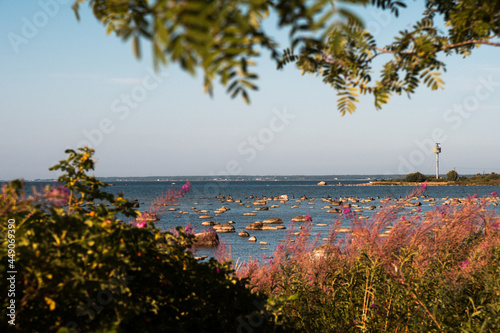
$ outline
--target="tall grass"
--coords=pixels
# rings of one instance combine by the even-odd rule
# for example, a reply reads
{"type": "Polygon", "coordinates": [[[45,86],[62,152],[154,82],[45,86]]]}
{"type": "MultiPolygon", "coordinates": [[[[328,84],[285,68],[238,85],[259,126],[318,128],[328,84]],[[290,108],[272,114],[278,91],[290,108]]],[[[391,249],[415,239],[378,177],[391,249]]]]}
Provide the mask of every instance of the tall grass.
{"type": "Polygon", "coordinates": [[[495,192],[487,198],[470,197],[463,200],[462,205],[437,207],[428,213],[408,214],[403,209],[406,202],[422,193],[426,188],[419,188],[404,200],[392,201],[369,219],[363,219],[346,209],[342,218],[336,221],[329,232],[327,241],[318,247],[320,236],[311,235],[312,222],[305,222],[298,236],[293,236],[295,225],[289,229],[285,241],[277,247],[272,257],[261,262],[253,260],[239,266],[237,272],[238,278],[248,278],[250,289],[268,294],[280,308],[285,321],[300,332],[480,332],[500,332],[500,218],[498,212],[488,207],[491,202],[499,202],[495,192]],[[353,232],[342,237],[337,231],[344,218],[349,220],[353,232]]]}

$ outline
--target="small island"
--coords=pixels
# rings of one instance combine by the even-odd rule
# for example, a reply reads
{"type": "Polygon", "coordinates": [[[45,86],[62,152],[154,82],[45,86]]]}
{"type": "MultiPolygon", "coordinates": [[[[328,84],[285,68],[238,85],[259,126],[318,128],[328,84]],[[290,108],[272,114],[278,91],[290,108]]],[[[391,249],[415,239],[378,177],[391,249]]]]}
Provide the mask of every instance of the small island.
{"type": "Polygon", "coordinates": [[[375,179],[374,181],[365,185],[380,186],[414,186],[425,182],[428,186],[458,186],[481,185],[486,185],[490,186],[495,185],[500,185],[500,174],[493,172],[487,174],[483,173],[483,174],[478,173],[469,177],[465,176],[461,176],[454,170],[452,170],[447,173],[445,177],[436,178],[435,176],[427,176],[419,172],[407,174],[405,178],[383,179],[379,180],[375,179]]]}

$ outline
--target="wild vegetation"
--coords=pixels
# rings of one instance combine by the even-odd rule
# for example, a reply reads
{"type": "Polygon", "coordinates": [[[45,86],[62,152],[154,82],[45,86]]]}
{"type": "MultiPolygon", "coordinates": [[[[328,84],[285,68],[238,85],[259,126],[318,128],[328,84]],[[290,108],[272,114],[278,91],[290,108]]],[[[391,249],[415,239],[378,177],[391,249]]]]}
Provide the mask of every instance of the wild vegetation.
{"type": "MultiPolygon", "coordinates": [[[[254,302],[261,304],[265,298],[258,293],[252,293],[245,287],[246,281],[235,278],[229,262],[218,262],[214,259],[200,264],[189,250],[195,238],[188,230],[178,226],[175,234],[159,230],[150,222],[134,220],[138,214],[132,208],[133,204],[121,196],[116,197],[102,190],[107,185],[87,174],[94,167],[93,150],[86,148],[78,151],[68,150],[69,157],[52,168],[63,172],[57,186],[34,190],[34,195],[27,196],[23,181],[14,181],[2,187],[0,198],[1,235],[7,235],[7,229],[14,230],[13,237],[2,237],[0,254],[1,290],[9,290],[6,272],[17,268],[14,297],[16,308],[15,325],[8,328],[21,332],[213,332],[235,331],[239,323],[236,318],[257,312],[254,302]],[[129,223],[121,222],[118,217],[130,219],[129,223]],[[7,247],[13,240],[15,247],[7,247]]],[[[8,298],[2,296],[2,327],[7,328],[8,298]]],[[[177,191],[173,197],[162,197],[168,202],[181,196],[177,191]]]]}
{"type": "Polygon", "coordinates": [[[284,243],[278,246],[272,258],[249,262],[238,270],[238,277],[250,279],[249,289],[265,293],[276,302],[281,302],[283,319],[299,332],[494,332],[500,331],[500,220],[498,213],[486,209],[489,202],[498,200],[496,192],[488,198],[467,198],[462,207],[439,207],[427,214],[409,215],[399,213],[405,202],[388,205],[371,220],[362,220],[350,211],[344,211],[344,218],[350,221],[353,232],[342,238],[333,227],[326,241],[317,249],[320,235],[311,239],[310,234],[312,225],[306,222],[298,236],[293,237],[294,229],[290,230],[284,243]]]}
{"type": "MultiPolygon", "coordinates": [[[[33,195],[27,196],[22,180],[3,185],[0,200],[1,232],[6,235],[11,221],[15,224],[15,249],[9,248],[11,238],[3,237],[0,255],[0,267],[3,276],[11,262],[19,269],[15,284],[16,326],[9,327],[21,332],[124,332],[133,331],[206,332],[237,331],[274,332],[278,331],[323,332],[425,331],[430,332],[498,332],[500,327],[500,218],[498,211],[488,206],[499,201],[496,191],[486,198],[468,197],[462,204],[439,207],[427,213],[406,214],[403,208],[405,201],[398,201],[387,205],[369,220],[361,219],[348,207],[334,224],[324,243],[318,235],[311,235],[311,221],[303,223],[298,236],[294,236],[296,228],[292,226],[285,241],[277,247],[272,257],[234,264],[221,242],[216,259],[201,263],[195,259],[191,250],[195,237],[191,226],[179,227],[173,232],[159,230],[153,223],[136,220],[132,203],[120,196],[116,197],[101,189],[107,185],[87,174],[94,166],[91,149],[85,148],[78,151],[67,150],[69,157],[52,168],[63,172],[57,186],[33,190],[33,195]],[[336,231],[344,219],[350,223],[353,232],[344,237],[336,231]],[[128,224],[117,218],[129,218],[128,224]]],[[[187,187],[162,197],[165,203],[180,198],[187,187]]],[[[7,298],[2,298],[2,317],[8,316],[7,298]]],[[[421,186],[408,199],[422,194],[427,186],[421,186]]],[[[0,283],[1,289],[9,289],[4,275],[0,283]]]]}
{"type": "Polygon", "coordinates": [[[460,176],[455,170],[451,170],[446,175],[446,177],[441,177],[438,179],[433,175],[425,175],[419,172],[411,173],[406,175],[405,178],[400,178],[375,180],[372,185],[408,185],[408,183],[420,183],[427,182],[432,183],[437,182],[441,184],[458,185],[500,185],[500,175],[493,172],[486,174],[487,173],[473,175],[468,177],[466,176],[460,176]]]}

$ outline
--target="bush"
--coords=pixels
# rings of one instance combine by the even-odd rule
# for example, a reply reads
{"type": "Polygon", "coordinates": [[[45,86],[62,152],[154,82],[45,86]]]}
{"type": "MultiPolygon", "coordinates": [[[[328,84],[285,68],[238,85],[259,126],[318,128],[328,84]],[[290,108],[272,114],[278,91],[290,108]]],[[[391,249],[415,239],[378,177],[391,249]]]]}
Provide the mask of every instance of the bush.
{"type": "Polygon", "coordinates": [[[415,173],[406,174],[405,181],[410,182],[422,182],[426,181],[427,177],[419,172],[415,172],[415,173]]]}
{"type": "MultiPolygon", "coordinates": [[[[68,150],[69,158],[52,168],[64,172],[59,178],[60,187],[48,187],[43,191],[36,190],[33,196],[27,197],[22,181],[14,181],[2,187],[0,199],[1,234],[7,234],[8,223],[15,226],[15,254],[7,251],[7,237],[2,239],[0,266],[2,272],[17,269],[15,294],[16,306],[15,329],[22,332],[143,331],[193,332],[236,331],[239,324],[236,318],[260,311],[254,305],[265,303],[264,297],[245,288],[246,281],[235,278],[229,263],[219,263],[213,259],[206,263],[199,263],[188,250],[195,238],[179,227],[176,235],[161,231],[152,224],[128,224],[117,221],[117,214],[132,218],[136,216],[131,203],[121,196],[116,197],[101,190],[106,184],[85,173],[94,168],[93,150],[86,148],[78,151],[68,150]],[[8,259],[13,266],[7,269],[8,259]]],[[[2,316],[6,325],[8,299],[2,297],[2,316]]],[[[2,290],[8,290],[7,280],[2,278],[0,284],[2,290]]]]}
{"type": "Polygon", "coordinates": [[[491,180],[498,180],[500,179],[500,175],[495,173],[496,172],[492,172],[491,174],[486,175],[486,179],[491,180]]]}
{"type": "Polygon", "coordinates": [[[453,170],[449,171],[446,175],[446,181],[457,181],[459,179],[459,175],[458,174],[455,170],[453,170]]]}

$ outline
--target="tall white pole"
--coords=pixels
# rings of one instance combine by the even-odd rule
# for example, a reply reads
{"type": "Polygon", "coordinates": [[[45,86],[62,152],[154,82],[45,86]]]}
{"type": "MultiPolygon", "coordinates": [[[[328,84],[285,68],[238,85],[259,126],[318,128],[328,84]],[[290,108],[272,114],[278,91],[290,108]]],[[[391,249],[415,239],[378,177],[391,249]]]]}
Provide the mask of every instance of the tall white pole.
{"type": "Polygon", "coordinates": [[[436,147],[435,147],[434,151],[436,154],[436,179],[439,179],[439,153],[441,152],[441,148],[439,143],[436,143],[436,147]]]}
{"type": "Polygon", "coordinates": [[[440,153],[436,152],[436,179],[439,179],[439,154],[440,153]]]}

